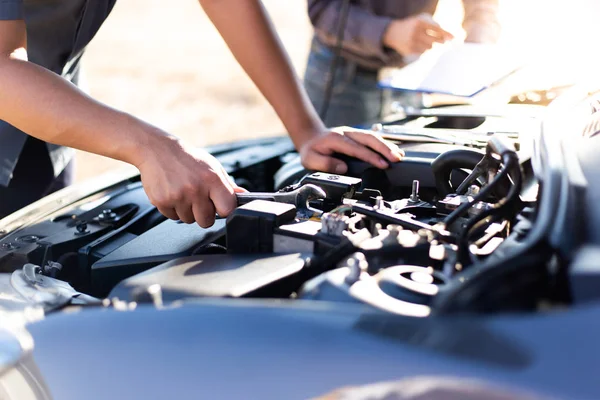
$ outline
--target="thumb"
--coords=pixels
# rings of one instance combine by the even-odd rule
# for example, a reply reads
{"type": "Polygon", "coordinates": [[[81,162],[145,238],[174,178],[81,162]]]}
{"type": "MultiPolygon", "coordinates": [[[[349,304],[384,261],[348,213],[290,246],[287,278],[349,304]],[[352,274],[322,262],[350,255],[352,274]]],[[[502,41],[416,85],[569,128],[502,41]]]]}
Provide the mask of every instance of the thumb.
{"type": "Polygon", "coordinates": [[[321,154],[314,152],[310,152],[302,161],[303,166],[309,170],[313,170],[332,173],[337,174],[343,174],[347,172],[348,166],[342,161],[331,156],[321,154]]]}
{"type": "Polygon", "coordinates": [[[432,15],[427,13],[421,13],[416,17],[426,24],[427,31],[429,31],[429,34],[434,36],[445,41],[454,39],[454,37],[452,34],[444,29],[434,20],[432,15]]]}

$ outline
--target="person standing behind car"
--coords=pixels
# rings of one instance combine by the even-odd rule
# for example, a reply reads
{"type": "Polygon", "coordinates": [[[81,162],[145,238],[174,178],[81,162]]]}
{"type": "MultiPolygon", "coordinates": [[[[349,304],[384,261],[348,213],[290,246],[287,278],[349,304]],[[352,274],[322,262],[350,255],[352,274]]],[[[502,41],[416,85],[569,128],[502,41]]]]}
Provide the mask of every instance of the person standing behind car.
{"type": "MultiPolygon", "coordinates": [[[[438,5],[438,0],[351,0],[340,53],[341,58],[334,77],[332,94],[325,120],[326,126],[353,125],[380,120],[387,104],[384,90],[378,87],[378,74],[383,67],[401,67],[431,48],[434,43],[442,43],[454,37],[435,22],[432,17],[438,5]]],[[[315,31],[304,80],[305,87],[316,109],[320,110],[324,101],[326,89],[326,77],[329,73],[338,39],[337,34],[343,0],[308,0],[308,12],[315,31]]],[[[483,43],[495,43],[499,37],[500,25],[497,17],[499,0],[462,0],[464,8],[463,28],[466,32],[466,42],[483,43]]],[[[393,100],[415,105],[415,96],[411,93],[395,92],[393,100]]]]}

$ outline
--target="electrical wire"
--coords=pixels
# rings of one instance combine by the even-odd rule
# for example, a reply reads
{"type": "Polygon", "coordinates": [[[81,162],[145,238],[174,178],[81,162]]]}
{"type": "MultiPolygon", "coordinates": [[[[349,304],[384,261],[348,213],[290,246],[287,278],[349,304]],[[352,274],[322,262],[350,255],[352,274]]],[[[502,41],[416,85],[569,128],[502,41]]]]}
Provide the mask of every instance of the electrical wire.
{"type": "Polygon", "coordinates": [[[505,166],[495,177],[493,181],[483,188],[480,191],[473,199],[473,200],[460,206],[449,215],[443,221],[446,226],[449,226],[470,209],[476,203],[485,199],[502,180],[509,176],[509,171],[513,168],[515,163],[518,165],[518,160],[512,152],[503,157],[503,162],[505,166]]]}
{"type": "Polygon", "coordinates": [[[520,171],[518,171],[510,175],[513,180],[513,183],[506,197],[495,204],[490,208],[472,218],[467,222],[463,231],[463,234],[467,240],[469,239],[470,231],[481,221],[489,217],[490,216],[498,214],[510,204],[514,202],[520,193],[522,185],[522,180],[520,171]]]}
{"type": "MultiPolygon", "coordinates": [[[[507,171],[507,175],[511,177],[513,183],[506,197],[492,205],[493,206],[468,220],[462,230],[458,240],[458,258],[461,263],[465,264],[469,258],[469,240],[474,230],[481,228],[487,218],[492,217],[488,225],[498,220],[502,215],[503,210],[505,209],[517,199],[522,189],[522,176],[519,163],[517,159],[509,155],[505,157],[505,167],[502,172],[507,171]]],[[[499,173],[494,182],[498,181],[501,177],[499,173]]]]}

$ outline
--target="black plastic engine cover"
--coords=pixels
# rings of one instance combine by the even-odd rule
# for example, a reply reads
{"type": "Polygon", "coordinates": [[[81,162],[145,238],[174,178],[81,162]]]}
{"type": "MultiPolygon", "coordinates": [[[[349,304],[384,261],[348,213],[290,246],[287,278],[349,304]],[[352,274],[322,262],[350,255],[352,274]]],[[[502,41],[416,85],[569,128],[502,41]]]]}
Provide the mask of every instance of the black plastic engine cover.
{"type": "Polygon", "coordinates": [[[105,296],[119,281],[173,259],[191,255],[194,250],[205,244],[211,243],[225,235],[225,219],[217,219],[212,227],[204,229],[195,224],[188,225],[174,221],[168,220],[155,227],[125,244],[92,265],[91,272],[91,278],[93,293],[97,296],[105,296]]]}
{"type": "Polygon", "coordinates": [[[227,233],[227,248],[229,253],[236,254],[249,254],[253,253],[266,254],[273,252],[273,237],[274,229],[279,226],[293,221],[296,215],[296,207],[290,204],[286,204],[262,200],[255,200],[237,208],[228,216],[226,229],[227,233]]]}
{"type": "Polygon", "coordinates": [[[137,301],[136,293],[142,292],[152,285],[160,285],[164,302],[180,300],[184,298],[205,297],[231,297],[260,296],[261,289],[269,288],[268,293],[283,296],[289,296],[302,280],[296,281],[295,277],[303,270],[308,256],[301,253],[280,255],[209,255],[186,257],[173,260],[125,280],[112,290],[109,296],[128,301],[137,301]],[[273,288],[277,284],[280,288],[273,288]]]}

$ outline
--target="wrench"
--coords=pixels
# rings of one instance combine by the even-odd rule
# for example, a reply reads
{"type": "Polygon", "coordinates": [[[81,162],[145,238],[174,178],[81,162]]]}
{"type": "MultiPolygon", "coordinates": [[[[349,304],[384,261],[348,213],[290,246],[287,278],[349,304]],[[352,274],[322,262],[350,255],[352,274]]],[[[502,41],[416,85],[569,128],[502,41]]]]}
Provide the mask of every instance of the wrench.
{"type": "Polygon", "coordinates": [[[294,190],[287,192],[262,193],[258,192],[250,193],[236,193],[237,201],[239,206],[250,203],[255,200],[263,200],[289,204],[296,206],[299,217],[308,219],[314,216],[323,214],[321,211],[311,208],[309,204],[310,200],[325,199],[326,195],[325,191],[316,185],[306,184],[294,190]]]}

